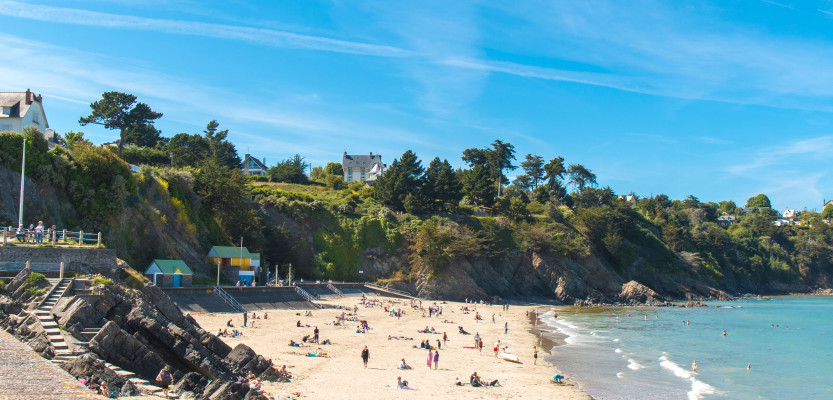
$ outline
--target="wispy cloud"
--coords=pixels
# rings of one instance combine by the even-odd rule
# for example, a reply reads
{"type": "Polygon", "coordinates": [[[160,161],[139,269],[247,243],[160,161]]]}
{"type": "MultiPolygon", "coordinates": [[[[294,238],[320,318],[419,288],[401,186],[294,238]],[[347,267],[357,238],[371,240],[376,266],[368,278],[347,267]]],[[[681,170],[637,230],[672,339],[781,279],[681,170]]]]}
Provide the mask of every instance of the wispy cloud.
{"type": "Polygon", "coordinates": [[[200,36],[205,37],[249,42],[261,45],[286,48],[300,48],[334,52],[387,57],[409,57],[412,52],[391,46],[365,43],[258,28],[178,20],[148,18],[69,8],[56,7],[10,1],[0,1],[0,15],[56,23],[161,32],[172,34],[200,36]]]}
{"type": "Polygon", "coordinates": [[[761,169],[778,166],[794,164],[799,161],[804,162],[815,159],[824,158],[828,158],[833,148],[833,135],[828,135],[815,138],[793,141],[788,141],[782,145],[776,146],[769,146],[754,152],[751,161],[746,163],[733,165],[728,168],[728,171],[735,174],[748,173],[761,173],[761,169]]]}

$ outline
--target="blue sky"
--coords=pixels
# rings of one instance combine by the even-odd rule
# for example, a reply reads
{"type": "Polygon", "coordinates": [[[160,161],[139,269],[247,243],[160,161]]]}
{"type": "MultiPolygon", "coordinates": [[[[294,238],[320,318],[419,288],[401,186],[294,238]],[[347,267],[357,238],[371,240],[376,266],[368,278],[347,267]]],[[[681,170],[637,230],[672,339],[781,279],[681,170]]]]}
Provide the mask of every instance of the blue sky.
{"type": "Polygon", "coordinates": [[[165,116],[156,125],[167,135],[201,132],[210,119],[217,119],[243,155],[248,150],[271,165],[298,152],[314,165],[340,160],[342,152],[382,154],[386,163],[412,148],[425,163],[436,155],[460,167],[463,148],[488,146],[495,138],[514,144],[519,159],[528,153],[584,164],[618,193],[660,194],[682,199],[691,193],[704,201],[733,200],[740,204],[755,193],[767,193],[776,208],[819,209],[823,199],[833,198],[833,1],[745,0],[699,1],[418,1],[184,1],[173,4],[158,0],[21,2],[0,0],[0,90],[42,92],[50,126],[60,132],[82,130],[95,144],[116,139],[116,132],[76,123],[103,91],[131,92],[165,116]]]}

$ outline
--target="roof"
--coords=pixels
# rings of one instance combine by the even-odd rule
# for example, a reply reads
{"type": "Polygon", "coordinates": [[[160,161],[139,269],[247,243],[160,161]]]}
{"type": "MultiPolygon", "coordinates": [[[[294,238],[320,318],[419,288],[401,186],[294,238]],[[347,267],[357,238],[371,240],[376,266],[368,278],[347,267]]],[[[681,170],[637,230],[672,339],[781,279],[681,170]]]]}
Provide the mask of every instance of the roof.
{"type": "MultiPolygon", "coordinates": [[[[269,168],[265,166],[263,162],[262,162],[256,158],[251,156],[252,155],[246,153],[245,158],[241,164],[240,165],[241,168],[245,169],[245,165],[249,162],[254,162],[257,166],[257,168],[267,171],[269,168]]],[[[250,166],[249,170],[253,169],[250,166]]]]}
{"type": "Polygon", "coordinates": [[[369,168],[373,165],[377,163],[382,165],[381,155],[374,155],[372,152],[368,155],[349,155],[345,152],[343,156],[342,165],[343,168],[369,168]]]}
{"type": "MultiPolygon", "coordinates": [[[[28,90],[25,92],[0,92],[0,107],[11,107],[9,115],[0,114],[0,118],[21,118],[26,115],[29,109],[34,103],[38,103],[42,105],[42,98],[40,95],[36,95],[28,90]],[[31,96],[30,99],[32,101],[27,101],[27,96],[31,96]]],[[[48,127],[48,123],[44,121],[45,126],[48,127]]]]}
{"type": "MultiPolygon", "coordinates": [[[[216,256],[220,258],[240,258],[241,254],[241,246],[213,246],[209,252],[209,256],[212,257],[216,256]]],[[[252,253],[249,252],[247,248],[243,247],[242,250],[242,254],[243,258],[254,258],[252,253]]],[[[260,256],[259,253],[253,253],[258,257],[254,259],[259,259],[260,256]]]]}
{"type": "Polygon", "coordinates": [[[155,259],[151,264],[151,265],[146,272],[147,273],[151,270],[154,265],[164,274],[173,274],[177,273],[189,275],[193,275],[193,271],[187,266],[183,260],[167,260],[155,259]]]}

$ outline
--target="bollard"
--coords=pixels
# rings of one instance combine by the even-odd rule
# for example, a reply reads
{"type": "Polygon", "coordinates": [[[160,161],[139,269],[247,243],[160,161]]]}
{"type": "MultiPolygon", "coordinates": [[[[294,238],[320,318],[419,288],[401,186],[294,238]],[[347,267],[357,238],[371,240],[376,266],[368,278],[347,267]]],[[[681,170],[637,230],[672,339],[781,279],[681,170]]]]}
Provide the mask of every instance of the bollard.
{"type": "Polygon", "coordinates": [[[30,270],[30,262],[31,261],[27,260],[25,265],[27,270],[30,270]]]}
{"type": "Polygon", "coordinates": [[[100,248],[101,246],[101,232],[98,232],[97,239],[97,248],[100,248]]]}
{"type": "Polygon", "coordinates": [[[84,234],[83,230],[80,230],[79,233],[79,237],[78,242],[79,246],[83,245],[83,234],[84,234]]]}
{"type": "Polygon", "coordinates": [[[5,227],[3,229],[3,245],[4,247],[7,243],[7,231],[5,227]]]}
{"type": "Polygon", "coordinates": [[[55,247],[56,247],[57,241],[57,231],[53,229],[52,232],[51,236],[52,246],[55,247]]]}
{"type": "Polygon", "coordinates": [[[62,261],[60,262],[59,277],[61,279],[63,279],[64,275],[64,262],[62,261]]]}

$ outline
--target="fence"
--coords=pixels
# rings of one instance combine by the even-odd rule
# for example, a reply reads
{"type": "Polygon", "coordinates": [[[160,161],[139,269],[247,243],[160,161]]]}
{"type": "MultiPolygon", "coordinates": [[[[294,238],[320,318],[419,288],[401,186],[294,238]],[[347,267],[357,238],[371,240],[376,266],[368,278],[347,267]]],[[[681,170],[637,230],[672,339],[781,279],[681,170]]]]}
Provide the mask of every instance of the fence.
{"type": "Polygon", "coordinates": [[[220,297],[230,306],[240,312],[246,312],[242,305],[238,302],[229,294],[219,286],[214,286],[214,293],[220,297]]]}
{"type": "MultiPolygon", "coordinates": [[[[45,232],[39,242],[53,245],[54,246],[60,245],[65,246],[90,246],[101,247],[101,232],[96,232],[72,231],[64,229],[65,230],[52,230],[45,232]]],[[[33,230],[27,230],[19,235],[13,227],[2,227],[2,243],[4,246],[10,243],[19,243],[38,244],[38,240],[36,234],[33,230]]]]}
{"type": "Polygon", "coordinates": [[[409,293],[403,291],[390,288],[386,287],[384,287],[369,283],[365,283],[364,286],[369,287],[367,288],[385,291],[403,296],[410,298],[415,298],[415,296],[414,296],[409,293]]]}

